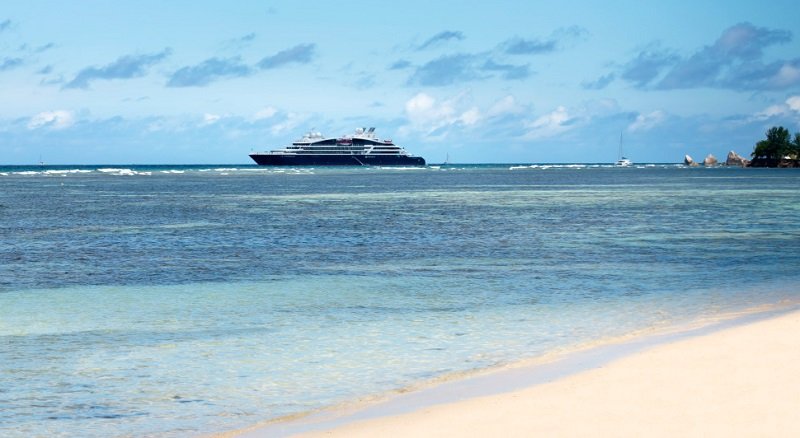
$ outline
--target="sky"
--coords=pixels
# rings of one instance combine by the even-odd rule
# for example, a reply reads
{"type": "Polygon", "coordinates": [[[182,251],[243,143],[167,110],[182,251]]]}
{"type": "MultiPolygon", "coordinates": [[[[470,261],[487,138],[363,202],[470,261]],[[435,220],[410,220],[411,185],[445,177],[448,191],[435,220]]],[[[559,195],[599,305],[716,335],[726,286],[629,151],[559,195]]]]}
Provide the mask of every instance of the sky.
{"type": "Polygon", "coordinates": [[[75,1],[4,0],[0,12],[0,164],[225,164],[250,163],[248,153],[283,147],[312,129],[331,137],[349,134],[359,127],[376,127],[376,133],[433,162],[486,163],[614,162],[621,148],[633,162],[681,162],[687,153],[698,161],[710,153],[723,160],[731,149],[746,157],[771,125],[800,132],[800,34],[794,1],[506,1],[262,1],[75,1]]]}

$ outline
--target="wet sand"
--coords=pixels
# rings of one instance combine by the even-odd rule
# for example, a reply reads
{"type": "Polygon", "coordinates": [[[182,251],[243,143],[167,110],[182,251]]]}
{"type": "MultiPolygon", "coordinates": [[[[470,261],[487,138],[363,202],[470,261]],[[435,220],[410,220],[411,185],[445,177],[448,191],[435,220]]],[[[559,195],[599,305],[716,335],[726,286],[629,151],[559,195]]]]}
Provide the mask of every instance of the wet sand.
{"type": "Polygon", "coordinates": [[[800,436],[800,311],[789,312],[755,315],[706,327],[593,349],[548,364],[508,369],[459,381],[449,382],[353,412],[321,413],[299,421],[265,426],[232,436],[265,437],[299,434],[309,437],[396,437],[577,436],[800,436]]]}

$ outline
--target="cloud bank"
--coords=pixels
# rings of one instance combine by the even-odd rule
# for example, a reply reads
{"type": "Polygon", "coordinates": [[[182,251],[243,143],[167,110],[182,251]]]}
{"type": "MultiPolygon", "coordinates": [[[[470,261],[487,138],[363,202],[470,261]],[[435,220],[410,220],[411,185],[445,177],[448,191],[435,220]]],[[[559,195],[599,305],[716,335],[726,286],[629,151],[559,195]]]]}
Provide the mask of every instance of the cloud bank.
{"type": "Polygon", "coordinates": [[[553,32],[549,38],[545,39],[534,38],[526,39],[517,36],[507,40],[499,45],[502,52],[509,55],[534,55],[545,54],[557,51],[567,46],[573,41],[584,38],[588,33],[587,29],[577,26],[572,26],[565,28],[560,28],[553,32]]]}
{"type": "Polygon", "coordinates": [[[718,39],[712,44],[702,47],[689,56],[680,56],[671,50],[653,47],[641,51],[621,68],[620,77],[641,89],[659,89],[663,90],[703,88],[715,88],[742,91],[767,90],[780,90],[800,85],[800,57],[791,59],[781,59],[768,62],[764,61],[764,51],[769,47],[787,43],[792,40],[792,32],[759,27],[745,21],[724,30],[718,39]]]}
{"type": "Polygon", "coordinates": [[[543,41],[537,40],[527,40],[519,38],[515,38],[510,40],[509,40],[503,44],[505,53],[513,55],[524,55],[548,53],[556,50],[557,42],[555,39],[551,39],[543,41]]]}
{"type": "Polygon", "coordinates": [[[28,130],[33,130],[43,128],[47,128],[55,130],[59,130],[67,128],[71,126],[75,123],[75,117],[72,112],[64,110],[55,110],[53,111],[45,111],[37,114],[31,118],[27,124],[28,130]]]}
{"type": "Polygon", "coordinates": [[[445,55],[426,63],[417,69],[409,80],[409,84],[413,84],[427,86],[443,86],[452,84],[457,82],[477,79],[481,76],[474,66],[475,55],[461,54],[445,55]]]}
{"type": "Polygon", "coordinates": [[[115,61],[104,66],[98,67],[93,66],[82,69],[72,80],[63,85],[62,89],[88,89],[91,82],[98,80],[127,79],[145,76],[149,67],[167,58],[171,53],[171,49],[167,48],[160,52],[152,54],[122,56],[115,61]]]}
{"type": "MultiPolygon", "coordinates": [[[[289,64],[306,64],[312,61],[316,48],[315,44],[301,44],[281,51],[274,55],[265,57],[253,66],[247,64],[238,56],[225,58],[213,57],[196,64],[182,67],[170,75],[166,85],[170,87],[202,87],[223,79],[246,77],[255,73],[258,69],[265,70],[279,68],[289,64]]],[[[249,42],[255,38],[255,34],[248,34],[236,41],[249,42]]]]}
{"type": "Polygon", "coordinates": [[[301,64],[306,64],[311,62],[315,52],[315,44],[300,44],[291,48],[281,51],[274,55],[265,57],[257,63],[257,67],[263,69],[274,69],[285,65],[294,63],[301,64]]]}
{"type": "MultiPolygon", "coordinates": [[[[496,77],[505,80],[525,80],[534,74],[528,64],[519,64],[508,61],[523,55],[541,55],[558,51],[570,42],[585,35],[586,31],[579,27],[573,27],[557,30],[547,39],[513,37],[484,52],[472,53],[449,53],[416,66],[407,81],[407,85],[416,85],[438,87],[451,85],[463,82],[488,79],[496,77]]],[[[417,52],[451,40],[464,40],[463,32],[444,31],[433,36],[418,47],[417,52]]],[[[388,70],[401,70],[413,68],[410,61],[401,59],[388,66],[388,70]]]]}
{"type": "Polygon", "coordinates": [[[0,72],[8,70],[21,66],[24,62],[23,58],[16,57],[12,58],[8,57],[3,57],[5,58],[0,59],[0,72]]]}
{"type": "Polygon", "coordinates": [[[420,51],[428,49],[434,47],[451,40],[455,40],[459,41],[464,39],[465,37],[463,33],[459,31],[443,31],[433,36],[417,47],[417,50],[420,51]]]}
{"type": "Polygon", "coordinates": [[[500,78],[506,80],[519,80],[527,78],[532,74],[527,64],[523,65],[496,62],[487,54],[472,54],[458,53],[460,54],[445,55],[428,62],[417,68],[408,80],[408,85],[435,86],[433,87],[453,85],[460,82],[487,79],[499,74],[500,78]]]}
{"type": "Polygon", "coordinates": [[[205,86],[217,80],[228,78],[242,77],[250,75],[254,70],[242,62],[240,57],[222,58],[213,57],[193,66],[186,66],[179,69],[172,74],[168,80],[166,85],[169,87],[190,87],[205,86]]]}
{"type": "Polygon", "coordinates": [[[600,90],[605,88],[612,82],[613,82],[616,77],[615,73],[611,73],[602,76],[594,81],[583,82],[581,85],[585,89],[596,90],[600,90]]]}

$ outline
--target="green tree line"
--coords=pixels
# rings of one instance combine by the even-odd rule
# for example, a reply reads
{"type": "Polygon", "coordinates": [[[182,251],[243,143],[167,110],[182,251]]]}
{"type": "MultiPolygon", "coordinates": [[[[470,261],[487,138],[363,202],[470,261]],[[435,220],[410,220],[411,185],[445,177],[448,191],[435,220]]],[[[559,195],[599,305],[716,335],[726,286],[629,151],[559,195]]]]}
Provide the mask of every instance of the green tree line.
{"type": "Polygon", "coordinates": [[[789,131],[780,125],[769,129],[766,133],[766,139],[757,142],[751,155],[753,159],[764,159],[772,161],[779,161],[786,158],[797,160],[800,156],[800,133],[795,133],[793,140],[789,131]]]}

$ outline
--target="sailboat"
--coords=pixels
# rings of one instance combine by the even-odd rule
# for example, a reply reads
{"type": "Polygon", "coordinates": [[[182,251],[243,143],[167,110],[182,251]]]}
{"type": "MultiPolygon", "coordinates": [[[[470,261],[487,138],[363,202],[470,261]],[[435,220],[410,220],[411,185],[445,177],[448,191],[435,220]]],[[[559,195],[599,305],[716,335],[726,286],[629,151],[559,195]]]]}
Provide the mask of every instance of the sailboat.
{"type": "Polygon", "coordinates": [[[618,160],[616,161],[615,166],[622,167],[628,167],[632,165],[633,163],[630,159],[626,158],[623,154],[622,134],[621,132],[620,136],[618,160]]]}

